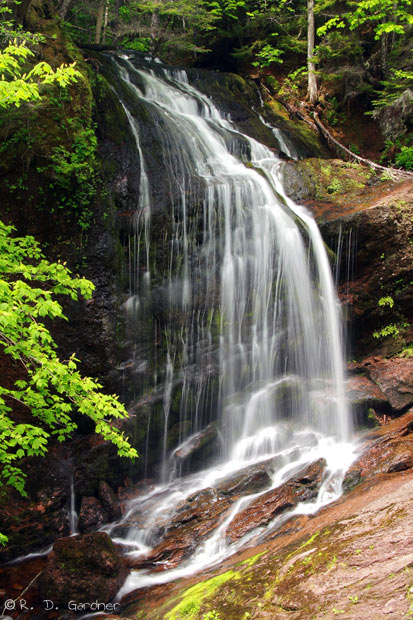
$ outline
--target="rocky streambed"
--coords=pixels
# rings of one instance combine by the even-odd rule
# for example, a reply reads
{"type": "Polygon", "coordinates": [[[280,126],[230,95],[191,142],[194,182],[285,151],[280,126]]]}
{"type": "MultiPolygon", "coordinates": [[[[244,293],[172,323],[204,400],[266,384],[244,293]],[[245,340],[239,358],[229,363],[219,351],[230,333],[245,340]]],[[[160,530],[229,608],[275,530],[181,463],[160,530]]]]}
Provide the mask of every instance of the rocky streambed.
{"type": "MultiPolygon", "coordinates": [[[[413,554],[412,516],[413,502],[413,409],[401,417],[359,437],[359,454],[345,476],[343,497],[313,515],[298,515],[284,520],[277,530],[262,530],[278,514],[286,513],[299,501],[307,501],[314,497],[323,475],[325,463],[320,460],[301,470],[286,483],[262,495],[240,512],[227,530],[228,538],[237,539],[252,529],[258,533],[243,551],[234,554],[217,567],[167,584],[132,591],[115,604],[113,598],[130,568],[149,568],[161,571],[180,564],[192,548],[223,516],[242,491],[256,491],[268,485],[268,473],[275,464],[269,461],[227,479],[215,488],[206,489],[182,503],[168,524],[159,524],[164,530],[162,543],[134,564],[123,556],[124,549],[116,548],[104,531],[60,539],[47,558],[35,558],[24,563],[3,568],[0,573],[0,588],[7,598],[16,600],[15,609],[8,612],[12,618],[40,620],[44,618],[75,618],[88,609],[81,608],[60,611],[72,601],[106,603],[106,612],[115,611],[125,618],[171,619],[202,618],[213,611],[220,619],[265,618],[332,619],[338,615],[356,620],[407,617],[413,599],[411,595],[413,554]]],[[[130,495],[142,493],[141,487],[129,491],[130,495]]]]}

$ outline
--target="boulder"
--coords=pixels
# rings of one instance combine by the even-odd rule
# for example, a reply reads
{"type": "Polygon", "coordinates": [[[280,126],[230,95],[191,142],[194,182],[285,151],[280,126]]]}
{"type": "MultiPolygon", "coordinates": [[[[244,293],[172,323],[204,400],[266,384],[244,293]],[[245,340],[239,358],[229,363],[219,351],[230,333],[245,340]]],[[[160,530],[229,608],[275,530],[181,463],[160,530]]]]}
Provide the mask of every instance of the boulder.
{"type": "Polygon", "coordinates": [[[60,539],[55,542],[53,550],[48,556],[46,566],[39,577],[38,585],[40,594],[43,599],[51,600],[58,605],[66,605],[71,600],[82,602],[94,602],[97,598],[100,603],[108,603],[113,599],[126,578],[127,570],[109,536],[103,532],[96,532],[83,535],[60,539]]]}
{"type": "Polygon", "coordinates": [[[401,410],[413,404],[413,359],[395,358],[390,359],[374,358],[374,360],[367,362],[368,366],[368,372],[371,379],[379,386],[380,390],[384,393],[394,410],[401,410]]]}
{"type": "Polygon", "coordinates": [[[349,402],[353,405],[364,405],[370,407],[384,406],[388,405],[388,400],[386,396],[377,385],[372,382],[368,377],[359,375],[349,377],[346,383],[346,392],[349,402]]]}
{"type": "Polygon", "coordinates": [[[119,502],[114,492],[107,482],[103,481],[100,481],[99,486],[99,498],[103,507],[107,514],[110,520],[117,520],[121,518],[122,514],[120,507],[119,502]]]}
{"type": "Polygon", "coordinates": [[[97,529],[106,522],[109,521],[108,515],[100,501],[94,497],[83,497],[81,502],[79,518],[79,530],[82,532],[86,532],[97,529]]]}

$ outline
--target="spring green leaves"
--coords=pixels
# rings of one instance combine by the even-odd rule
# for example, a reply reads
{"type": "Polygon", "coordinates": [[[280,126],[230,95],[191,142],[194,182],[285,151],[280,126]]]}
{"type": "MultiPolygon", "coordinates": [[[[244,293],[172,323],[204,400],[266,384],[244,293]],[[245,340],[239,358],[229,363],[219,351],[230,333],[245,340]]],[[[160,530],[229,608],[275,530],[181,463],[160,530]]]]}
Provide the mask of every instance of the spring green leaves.
{"type": "Polygon", "coordinates": [[[89,377],[82,377],[77,368],[77,361],[75,357],[62,361],[58,357],[54,340],[45,323],[53,319],[66,319],[57,296],[66,295],[75,300],[91,297],[94,288],[91,282],[82,278],[74,278],[63,263],[50,263],[44,258],[36,241],[31,237],[16,238],[12,236],[13,228],[0,222],[0,352],[12,358],[13,372],[17,379],[8,378],[0,388],[0,483],[12,486],[24,495],[24,475],[20,466],[20,460],[27,456],[45,455],[50,440],[64,441],[77,427],[72,415],[80,413],[94,421],[96,432],[116,446],[120,456],[135,458],[137,454],[123,434],[110,423],[114,420],[127,417],[126,411],[115,396],[103,394],[100,390],[101,385],[89,377]]]}
{"type": "Polygon", "coordinates": [[[40,62],[34,65],[31,69],[27,70],[28,62],[34,57],[34,53],[23,43],[14,41],[0,52],[0,108],[7,108],[12,105],[19,107],[24,102],[41,102],[44,87],[56,83],[62,88],[76,81],[80,76],[73,63],[69,65],[62,65],[54,70],[47,62],[40,62]]]}

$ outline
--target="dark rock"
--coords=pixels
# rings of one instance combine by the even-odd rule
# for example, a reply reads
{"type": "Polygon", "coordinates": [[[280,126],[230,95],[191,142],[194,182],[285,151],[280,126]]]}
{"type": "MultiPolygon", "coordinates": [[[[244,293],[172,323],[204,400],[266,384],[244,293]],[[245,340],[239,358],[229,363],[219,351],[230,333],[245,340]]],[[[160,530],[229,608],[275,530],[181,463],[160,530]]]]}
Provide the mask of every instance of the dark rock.
{"type": "Polygon", "coordinates": [[[199,432],[194,435],[190,438],[178,449],[173,453],[173,456],[178,459],[183,460],[189,457],[194,455],[202,448],[208,443],[216,439],[218,435],[216,425],[210,423],[206,428],[199,432]]]}
{"type": "Polygon", "coordinates": [[[71,600],[93,602],[98,596],[99,602],[108,602],[113,599],[126,577],[127,571],[118,553],[109,536],[101,531],[83,535],[57,540],[54,546],[53,552],[49,554],[46,566],[39,578],[39,590],[43,599],[53,600],[55,604],[65,605],[71,600]]]}
{"type": "Polygon", "coordinates": [[[122,485],[130,470],[131,462],[127,459],[119,457],[115,446],[109,442],[98,441],[95,445],[90,445],[91,442],[85,443],[77,458],[77,467],[74,481],[76,497],[89,496],[98,496],[99,490],[99,483],[103,480],[109,484],[112,488],[116,488],[122,485]]]}
{"type": "Polygon", "coordinates": [[[49,546],[58,538],[69,535],[69,509],[70,469],[68,465],[68,450],[66,445],[60,444],[51,448],[46,458],[39,457],[28,460],[23,465],[27,477],[26,489],[28,493],[28,498],[23,497],[10,487],[4,487],[4,496],[1,502],[0,511],[1,532],[9,537],[8,545],[4,547],[0,546],[0,563],[9,561],[32,552],[43,550],[49,546]]]}
{"type": "Polygon", "coordinates": [[[122,514],[118,500],[114,492],[110,486],[104,481],[99,482],[99,498],[101,501],[102,505],[108,516],[110,520],[117,520],[121,518],[122,514]]]}
{"type": "Polygon", "coordinates": [[[185,441],[172,453],[170,461],[171,467],[182,474],[185,472],[194,471],[201,469],[217,454],[218,446],[218,437],[219,439],[218,429],[216,424],[209,424],[208,426],[190,437],[185,441]]]}
{"type": "Polygon", "coordinates": [[[245,495],[255,493],[261,491],[270,486],[271,482],[271,474],[270,476],[271,467],[276,459],[271,459],[262,463],[256,464],[241,470],[227,479],[217,484],[217,490],[225,496],[245,495]]]}
{"type": "Polygon", "coordinates": [[[349,492],[354,488],[360,483],[362,479],[360,470],[357,468],[350,468],[345,476],[342,484],[343,492],[349,492]]]}
{"type": "Polygon", "coordinates": [[[82,532],[87,532],[98,528],[105,523],[109,521],[108,515],[100,501],[94,497],[83,497],[81,503],[79,518],[79,530],[82,532]]]}

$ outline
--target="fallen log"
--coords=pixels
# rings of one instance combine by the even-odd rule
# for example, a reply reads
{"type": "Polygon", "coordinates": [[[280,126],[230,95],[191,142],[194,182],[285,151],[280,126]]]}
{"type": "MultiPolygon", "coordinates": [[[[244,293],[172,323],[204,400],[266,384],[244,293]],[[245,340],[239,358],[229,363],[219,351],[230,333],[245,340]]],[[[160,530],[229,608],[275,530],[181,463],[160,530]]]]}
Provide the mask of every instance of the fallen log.
{"type": "Polygon", "coordinates": [[[317,127],[328,143],[334,147],[336,151],[338,149],[355,160],[375,170],[388,173],[394,181],[400,178],[404,178],[413,179],[413,173],[408,171],[383,166],[360,156],[354,153],[338,141],[332,135],[322,123],[319,118],[319,114],[315,112],[313,117],[317,127]]]}

